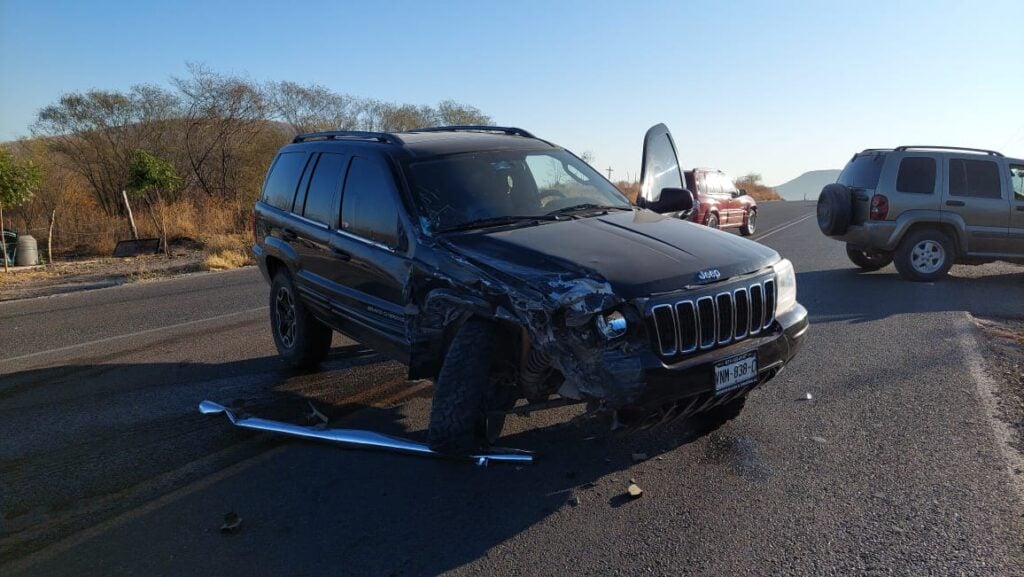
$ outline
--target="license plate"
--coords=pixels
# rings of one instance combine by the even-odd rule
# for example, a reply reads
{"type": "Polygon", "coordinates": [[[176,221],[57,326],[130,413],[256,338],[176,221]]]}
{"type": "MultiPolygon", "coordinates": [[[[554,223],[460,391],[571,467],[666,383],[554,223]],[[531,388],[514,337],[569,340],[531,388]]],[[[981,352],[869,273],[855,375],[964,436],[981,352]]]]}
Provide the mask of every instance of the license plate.
{"type": "Polygon", "coordinates": [[[757,352],[752,352],[747,354],[727,359],[714,365],[715,392],[721,392],[756,381],[758,375],[757,358],[757,352]]]}

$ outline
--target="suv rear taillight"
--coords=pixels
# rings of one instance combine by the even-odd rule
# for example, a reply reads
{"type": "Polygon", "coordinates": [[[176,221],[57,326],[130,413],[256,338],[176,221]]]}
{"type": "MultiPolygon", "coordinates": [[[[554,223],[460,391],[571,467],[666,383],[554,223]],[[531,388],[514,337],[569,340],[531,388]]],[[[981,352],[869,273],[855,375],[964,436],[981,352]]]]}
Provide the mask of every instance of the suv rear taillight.
{"type": "Polygon", "coordinates": [[[875,194],[871,200],[869,220],[885,220],[887,217],[889,209],[889,203],[886,196],[879,194],[875,194]]]}

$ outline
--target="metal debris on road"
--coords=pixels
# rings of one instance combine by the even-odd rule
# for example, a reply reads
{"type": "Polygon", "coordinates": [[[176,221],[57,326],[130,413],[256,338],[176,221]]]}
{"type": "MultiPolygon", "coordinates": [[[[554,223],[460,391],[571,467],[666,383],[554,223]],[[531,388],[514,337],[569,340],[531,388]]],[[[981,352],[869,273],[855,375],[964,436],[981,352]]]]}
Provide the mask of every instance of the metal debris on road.
{"type": "MultiPolygon", "coordinates": [[[[234,425],[239,427],[278,433],[306,439],[324,440],[358,448],[376,448],[395,452],[425,456],[448,458],[453,457],[433,451],[425,444],[370,431],[353,429],[328,429],[321,426],[309,427],[254,417],[240,417],[231,410],[214,402],[204,400],[198,405],[201,414],[213,414],[224,413],[234,425]]],[[[465,456],[460,458],[471,460],[482,467],[492,462],[533,463],[533,453],[524,450],[505,448],[493,448],[488,452],[465,456]]]]}
{"type": "Polygon", "coordinates": [[[221,532],[226,533],[234,533],[239,530],[242,519],[236,512],[229,512],[224,515],[224,521],[220,529],[221,532]]]}

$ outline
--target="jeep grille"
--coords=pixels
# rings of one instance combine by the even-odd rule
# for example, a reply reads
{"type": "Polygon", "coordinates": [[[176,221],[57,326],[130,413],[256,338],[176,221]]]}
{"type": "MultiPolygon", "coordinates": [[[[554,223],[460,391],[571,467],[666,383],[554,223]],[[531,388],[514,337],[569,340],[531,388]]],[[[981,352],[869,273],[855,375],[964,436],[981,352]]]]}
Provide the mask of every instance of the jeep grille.
{"type": "Polygon", "coordinates": [[[654,330],[653,345],[662,357],[674,357],[729,344],[757,334],[769,328],[774,321],[776,299],[774,278],[765,277],[756,280],[729,284],[712,291],[700,293],[675,302],[657,304],[650,309],[649,321],[654,330]]]}

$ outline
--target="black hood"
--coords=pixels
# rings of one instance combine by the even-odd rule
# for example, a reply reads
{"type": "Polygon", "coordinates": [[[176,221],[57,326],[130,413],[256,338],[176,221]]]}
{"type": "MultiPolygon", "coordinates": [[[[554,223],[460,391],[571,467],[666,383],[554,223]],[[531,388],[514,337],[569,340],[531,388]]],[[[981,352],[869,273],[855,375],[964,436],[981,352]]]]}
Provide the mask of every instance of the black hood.
{"type": "Polygon", "coordinates": [[[772,249],[732,234],[644,210],[615,212],[602,216],[555,222],[543,222],[535,226],[453,235],[447,238],[452,249],[472,260],[528,282],[533,275],[564,278],[566,273],[596,277],[607,281],[619,297],[629,299],[679,290],[688,285],[703,284],[697,273],[716,268],[720,273],[719,280],[759,270],[779,260],[779,255],[772,249]]]}

